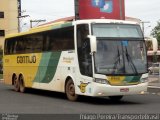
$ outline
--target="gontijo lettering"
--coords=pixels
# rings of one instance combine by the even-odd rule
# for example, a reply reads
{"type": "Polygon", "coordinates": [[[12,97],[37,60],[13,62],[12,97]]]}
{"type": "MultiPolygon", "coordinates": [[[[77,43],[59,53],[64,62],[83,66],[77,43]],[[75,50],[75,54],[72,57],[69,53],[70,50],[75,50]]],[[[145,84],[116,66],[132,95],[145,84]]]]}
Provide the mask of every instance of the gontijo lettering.
{"type": "Polygon", "coordinates": [[[18,64],[27,63],[36,63],[36,56],[34,55],[32,56],[17,56],[17,62],[18,64]]]}

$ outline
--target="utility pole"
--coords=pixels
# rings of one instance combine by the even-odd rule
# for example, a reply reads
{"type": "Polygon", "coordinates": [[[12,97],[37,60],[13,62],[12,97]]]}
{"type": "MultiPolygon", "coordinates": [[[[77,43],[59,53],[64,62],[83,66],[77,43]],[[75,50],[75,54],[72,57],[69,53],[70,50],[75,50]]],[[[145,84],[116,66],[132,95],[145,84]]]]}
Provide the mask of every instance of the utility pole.
{"type": "Polygon", "coordinates": [[[34,27],[33,26],[32,22],[33,24],[33,22],[37,22],[37,24],[41,22],[46,22],[46,20],[40,20],[42,19],[38,20],[30,20],[30,28],[34,27]]]}
{"type": "Polygon", "coordinates": [[[29,17],[29,15],[21,15],[23,14],[21,13],[26,11],[22,11],[21,8],[21,0],[17,0],[18,6],[17,5],[18,9],[18,18],[17,16],[18,20],[18,32],[21,32],[21,24],[20,21],[21,23],[20,19],[23,18],[29,17]]]}
{"type": "Polygon", "coordinates": [[[79,4],[78,0],[74,0],[75,13],[75,20],[78,20],[79,18],[79,4]]]}
{"type": "Polygon", "coordinates": [[[17,0],[17,3],[18,7],[17,5],[18,9],[18,18],[17,16],[18,20],[18,32],[20,32],[20,22],[21,10],[21,0],[17,0]]]}
{"type": "Polygon", "coordinates": [[[145,33],[145,25],[146,23],[150,23],[150,21],[141,21],[142,27],[142,31],[144,35],[145,33]]]}
{"type": "Polygon", "coordinates": [[[28,15],[24,15],[16,17],[18,18],[18,32],[21,32],[21,28],[20,19],[22,18],[31,17],[28,15]]]}

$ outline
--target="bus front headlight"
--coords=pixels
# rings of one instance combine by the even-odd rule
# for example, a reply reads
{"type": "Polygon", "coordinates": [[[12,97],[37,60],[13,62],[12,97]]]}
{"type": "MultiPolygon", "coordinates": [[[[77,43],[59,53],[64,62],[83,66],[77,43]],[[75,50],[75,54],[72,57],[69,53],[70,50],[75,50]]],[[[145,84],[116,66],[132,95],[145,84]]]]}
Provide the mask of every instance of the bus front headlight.
{"type": "Polygon", "coordinates": [[[109,84],[109,82],[105,79],[100,79],[96,78],[95,77],[94,82],[102,84],[109,84]]]}

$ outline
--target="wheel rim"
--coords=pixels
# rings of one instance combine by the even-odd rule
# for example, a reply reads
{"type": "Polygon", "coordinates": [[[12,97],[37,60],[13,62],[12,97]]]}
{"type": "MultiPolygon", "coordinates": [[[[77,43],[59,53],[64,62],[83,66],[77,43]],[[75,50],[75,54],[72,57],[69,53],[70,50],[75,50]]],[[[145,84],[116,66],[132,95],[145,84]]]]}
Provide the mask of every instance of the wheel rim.
{"type": "Polygon", "coordinates": [[[16,76],[14,76],[13,81],[14,89],[17,93],[18,92],[20,87],[19,86],[19,82],[16,76]]]}
{"type": "Polygon", "coordinates": [[[19,79],[20,83],[20,92],[24,92],[25,87],[24,86],[23,78],[22,75],[19,79]]]}
{"type": "Polygon", "coordinates": [[[72,80],[68,80],[70,81],[67,81],[66,88],[66,92],[67,98],[71,101],[76,101],[78,97],[78,96],[75,91],[75,86],[72,80]]]}
{"type": "Polygon", "coordinates": [[[70,84],[68,90],[69,95],[74,96],[75,96],[75,89],[74,84],[70,84]]]}
{"type": "Polygon", "coordinates": [[[17,88],[18,88],[18,81],[15,76],[14,81],[14,87],[17,88]]]}

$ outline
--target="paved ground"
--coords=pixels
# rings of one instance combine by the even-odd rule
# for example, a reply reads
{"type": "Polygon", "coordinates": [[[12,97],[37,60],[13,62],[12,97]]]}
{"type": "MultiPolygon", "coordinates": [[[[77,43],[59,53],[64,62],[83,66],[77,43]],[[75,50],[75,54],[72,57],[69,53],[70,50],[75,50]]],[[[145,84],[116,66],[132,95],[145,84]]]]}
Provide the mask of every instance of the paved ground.
{"type": "Polygon", "coordinates": [[[149,87],[155,87],[160,88],[160,76],[158,75],[150,75],[149,80],[149,87]]]}
{"type": "MultiPolygon", "coordinates": [[[[20,119],[21,120],[27,120],[31,119],[38,120],[69,120],[73,119],[76,120],[80,120],[80,116],[78,115],[89,114],[123,114],[153,114],[160,113],[160,91],[159,86],[160,88],[159,80],[157,76],[152,76],[149,78],[150,84],[149,82],[148,93],[141,95],[126,96],[119,102],[114,102],[110,100],[106,97],[102,98],[82,97],[76,102],[72,102],[67,100],[64,94],[60,93],[46,91],[36,90],[28,90],[28,92],[24,94],[13,91],[13,87],[12,86],[4,85],[2,80],[0,80],[0,113],[5,113],[5,114],[0,115],[0,119],[1,119],[5,120],[6,116],[8,116],[6,113],[10,114],[9,115],[13,113],[15,118],[17,117],[16,113],[20,119]],[[67,116],[66,114],[74,114],[78,114],[75,116],[67,116]],[[59,114],[58,116],[55,114],[59,114]],[[66,115],[60,115],[64,114],[66,115]]],[[[160,119],[160,115],[159,118],[157,119],[160,119]]]]}
{"type": "Polygon", "coordinates": [[[3,83],[0,83],[0,113],[5,113],[36,114],[70,114],[91,113],[159,113],[160,109],[160,92],[153,92],[149,90],[147,94],[141,95],[126,96],[119,102],[114,102],[110,100],[106,97],[102,98],[82,97],[76,102],[72,102],[67,100],[64,94],[60,93],[46,91],[36,90],[30,90],[26,93],[24,94],[13,91],[13,87],[11,86],[4,85],[3,83]]]}
{"type": "Polygon", "coordinates": [[[148,90],[151,94],[154,94],[157,95],[155,94],[160,95],[160,79],[159,75],[150,75],[149,79],[149,83],[148,90]]]}

